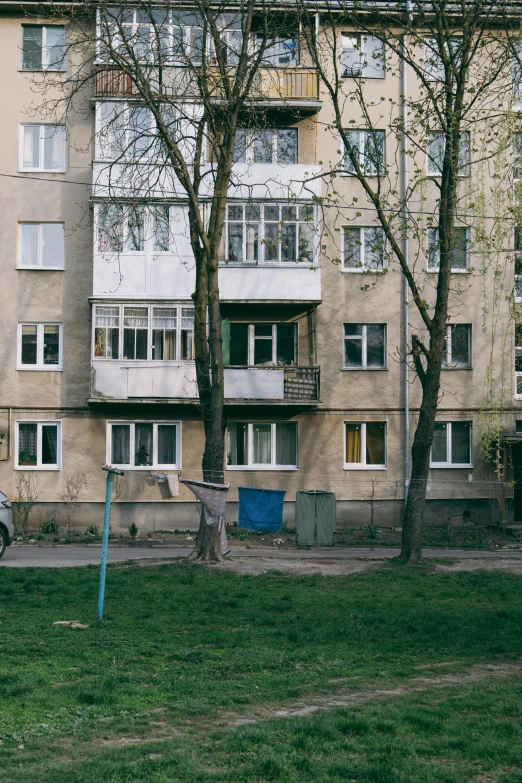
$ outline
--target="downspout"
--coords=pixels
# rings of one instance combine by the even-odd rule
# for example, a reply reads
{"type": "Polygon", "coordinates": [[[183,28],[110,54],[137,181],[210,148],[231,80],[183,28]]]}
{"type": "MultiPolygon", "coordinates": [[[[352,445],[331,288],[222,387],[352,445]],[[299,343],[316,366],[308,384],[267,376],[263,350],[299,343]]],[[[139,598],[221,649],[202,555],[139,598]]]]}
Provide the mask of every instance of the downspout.
{"type": "Polygon", "coordinates": [[[11,427],[12,409],[10,406],[7,410],[8,412],[7,435],[7,456],[0,458],[0,461],[8,461],[11,457],[11,427]]]}
{"type": "MultiPolygon", "coordinates": [[[[407,93],[407,65],[406,61],[407,37],[404,33],[401,43],[401,117],[403,126],[402,141],[402,179],[403,217],[403,253],[407,264],[409,260],[409,243],[407,226],[409,209],[408,202],[409,175],[408,168],[408,140],[407,136],[408,122],[407,93]]],[[[403,378],[404,412],[404,505],[406,505],[409,487],[410,469],[410,414],[409,391],[409,365],[408,361],[409,339],[409,287],[405,274],[402,275],[403,301],[404,355],[403,378]]],[[[409,29],[412,19],[412,11],[411,0],[406,0],[406,8],[408,16],[407,27],[409,29]]]]}

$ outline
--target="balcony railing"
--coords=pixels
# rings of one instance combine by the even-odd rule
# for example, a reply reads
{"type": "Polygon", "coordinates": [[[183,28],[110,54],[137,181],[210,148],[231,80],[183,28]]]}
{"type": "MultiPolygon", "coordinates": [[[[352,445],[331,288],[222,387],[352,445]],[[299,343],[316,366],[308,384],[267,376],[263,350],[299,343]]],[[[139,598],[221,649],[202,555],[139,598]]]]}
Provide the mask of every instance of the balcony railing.
{"type": "Polygon", "coordinates": [[[105,69],[96,72],[96,94],[106,96],[132,96],[132,82],[130,76],[119,70],[115,69],[105,69]]]}
{"type": "MultiPolygon", "coordinates": [[[[276,101],[319,101],[319,83],[317,71],[312,68],[289,68],[261,68],[255,78],[250,98],[253,102],[276,101]]],[[[214,76],[215,84],[210,90],[213,95],[219,99],[222,93],[220,84],[221,78],[217,72],[214,76]]]]}
{"type": "Polygon", "coordinates": [[[315,402],[319,400],[319,368],[310,367],[254,366],[252,367],[226,367],[224,372],[225,384],[225,399],[229,401],[236,400],[241,400],[273,402],[287,402],[304,403],[315,402]]]}

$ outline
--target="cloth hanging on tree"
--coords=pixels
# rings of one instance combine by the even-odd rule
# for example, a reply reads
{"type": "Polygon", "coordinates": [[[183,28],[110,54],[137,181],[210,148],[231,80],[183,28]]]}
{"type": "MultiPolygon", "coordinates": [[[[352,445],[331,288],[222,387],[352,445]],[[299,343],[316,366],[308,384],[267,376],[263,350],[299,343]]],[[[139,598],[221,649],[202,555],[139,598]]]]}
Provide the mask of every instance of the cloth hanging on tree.
{"type": "Polygon", "coordinates": [[[287,490],[276,490],[239,487],[239,504],[238,527],[258,532],[278,532],[282,531],[283,511],[283,502],[287,490]]]}
{"type": "Polygon", "coordinates": [[[298,546],[313,546],[315,542],[320,546],[333,546],[336,528],[336,500],[335,493],[322,491],[298,491],[296,494],[295,521],[297,541],[298,546]]]}
{"type": "Polygon", "coordinates": [[[181,483],[185,484],[196,496],[202,503],[206,523],[211,527],[217,527],[219,532],[220,540],[220,551],[223,556],[230,552],[225,527],[225,511],[228,491],[230,485],[218,484],[192,480],[180,479],[181,483]]]}

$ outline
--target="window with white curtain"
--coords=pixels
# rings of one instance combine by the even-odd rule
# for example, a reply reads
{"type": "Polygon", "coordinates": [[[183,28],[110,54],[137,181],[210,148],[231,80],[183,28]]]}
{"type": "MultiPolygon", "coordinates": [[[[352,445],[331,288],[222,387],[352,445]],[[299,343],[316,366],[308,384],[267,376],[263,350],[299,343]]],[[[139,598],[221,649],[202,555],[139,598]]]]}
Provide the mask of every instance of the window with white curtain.
{"type": "Polygon", "coordinates": [[[108,464],[116,467],[136,470],[156,468],[169,469],[179,469],[180,465],[181,446],[180,442],[181,426],[180,422],[152,422],[148,421],[130,422],[107,422],[107,440],[106,459],[108,464]]]}
{"type": "Polygon", "coordinates": [[[449,467],[471,467],[471,445],[472,425],[470,421],[455,421],[453,422],[439,422],[435,423],[430,463],[430,467],[434,468],[449,467]]]}
{"type": "Polygon", "coordinates": [[[227,469],[254,469],[258,470],[275,469],[297,469],[297,422],[289,422],[267,423],[263,422],[245,423],[229,423],[227,430],[227,469]]]}
{"type": "Polygon", "coordinates": [[[116,203],[98,204],[95,213],[95,224],[97,240],[96,245],[98,252],[106,254],[121,253],[142,253],[152,257],[164,252],[170,252],[173,241],[173,234],[170,223],[170,210],[167,204],[126,206],[116,203]]]}
{"type": "Polygon", "coordinates": [[[37,71],[45,70],[56,71],[65,71],[65,27],[57,25],[22,25],[22,70],[37,71]]]}
{"type": "Polygon", "coordinates": [[[194,307],[174,304],[155,305],[129,304],[114,305],[95,305],[94,314],[93,359],[136,361],[194,361],[194,307]]]}
{"type": "MultiPolygon", "coordinates": [[[[147,107],[120,101],[101,101],[97,106],[96,158],[100,160],[113,161],[120,160],[147,161],[151,159],[164,159],[166,155],[166,148],[152,111],[147,107]]],[[[178,129],[178,119],[176,109],[170,104],[164,104],[159,108],[167,134],[175,140],[178,129]]],[[[184,136],[190,136],[187,125],[184,136]]]]}
{"type": "Polygon", "coordinates": [[[442,366],[446,369],[471,369],[471,324],[448,324],[446,327],[446,334],[442,366]]]}
{"type": "Polygon", "coordinates": [[[345,452],[344,469],[386,469],[386,422],[369,422],[347,421],[345,425],[345,452]]]}
{"type": "Polygon", "coordinates": [[[51,421],[18,421],[15,425],[15,468],[26,470],[56,470],[61,468],[61,422],[51,421]]]}
{"type": "Polygon", "coordinates": [[[342,74],[343,78],[385,78],[384,43],[376,37],[368,34],[361,34],[348,32],[341,35],[341,52],[342,74]]]}
{"type": "MultiPolygon", "coordinates": [[[[430,131],[427,135],[427,173],[431,176],[441,176],[444,162],[445,148],[446,139],[444,131],[430,131]]],[[[465,131],[461,135],[459,144],[458,165],[458,177],[468,177],[470,173],[470,133],[465,131]]]]}
{"type": "Polygon", "coordinates": [[[276,263],[297,262],[312,263],[314,256],[314,248],[316,232],[314,221],[314,208],[309,205],[267,204],[254,203],[250,204],[228,204],[226,215],[226,263],[276,263]]]}
{"type": "Polygon", "coordinates": [[[386,242],[383,229],[376,227],[351,227],[344,227],[343,234],[343,263],[342,272],[358,272],[371,271],[378,272],[384,269],[386,260],[385,255],[386,242]]]}
{"type": "Polygon", "coordinates": [[[274,164],[293,164],[298,162],[298,132],[296,128],[277,129],[263,128],[261,129],[240,129],[236,132],[235,155],[235,162],[274,164]]]}
{"type": "Polygon", "coordinates": [[[62,365],[62,323],[18,323],[18,369],[43,370],[60,370],[62,365]]]}
{"type": "Polygon", "coordinates": [[[64,223],[25,223],[19,223],[18,268],[37,269],[64,269],[64,223]]]}
{"type": "Polygon", "coordinates": [[[64,172],[66,168],[66,131],[64,125],[54,124],[20,124],[20,154],[19,167],[21,171],[27,171],[64,172]]]}

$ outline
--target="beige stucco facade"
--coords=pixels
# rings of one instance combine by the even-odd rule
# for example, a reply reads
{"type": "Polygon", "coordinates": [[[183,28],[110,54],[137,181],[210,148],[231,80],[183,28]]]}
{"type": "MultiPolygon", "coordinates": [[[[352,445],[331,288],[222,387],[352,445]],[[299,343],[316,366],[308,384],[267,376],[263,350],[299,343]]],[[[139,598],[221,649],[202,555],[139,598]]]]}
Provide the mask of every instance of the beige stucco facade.
{"type": "MultiPolygon", "coordinates": [[[[203,430],[193,393],[170,398],[134,396],[120,382],[124,372],[135,372],[136,365],[122,366],[113,394],[105,367],[93,354],[93,308],[144,304],[150,307],[190,305],[190,284],[184,279],[182,296],[173,289],[164,297],[155,289],[112,289],[106,284],[93,223],[92,180],[96,154],[94,146],[95,105],[69,118],[65,172],[28,173],[20,170],[20,124],[39,121],[30,108],[39,102],[33,84],[46,76],[21,70],[21,29],[26,17],[12,7],[0,16],[0,70],[3,86],[2,176],[0,180],[0,220],[2,285],[0,315],[0,355],[2,370],[0,386],[0,489],[16,500],[20,474],[35,476],[40,496],[30,518],[35,527],[50,516],[65,524],[64,495],[68,478],[82,472],[86,478],[77,527],[100,524],[105,488],[103,465],[112,460],[107,445],[109,422],[178,423],[179,470],[185,478],[200,478],[203,430]],[[65,253],[63,270],[18,269],[21,222],[64,222],[65,253]],[[20,367],[20,323],[61,324],[63,343],[61,369],[20,367]],[[18,424],[26,422],[59,422],[60,453],[56,467],[46,470],[18,464],[18,424]]],[[[285,518],[291,522],[296,490],[323,489],[337,493],[340,524],[365,523],[374,503],[379,524],[398,524],[405,477],[404,283],[396,263],[390,261],[387,272],[370,278],[332,261],[342,257],[342,228],[376,224],[361,188],[349,175],[334,181],[345,205],[356,196],[358,208],[326,211],[326,233],[311,265],[248,270],[232,264],[223,267],[224,317],[232,323],[262,324],[297,323],[297,349],[294,363],[301,368],[318,368],[321,393],[289,399],[285,390],[278,400],[233,398],[226,401],[229,422],[297,422],[297,466],[283,469],[227,469],[226,480],[231,483],[229,522],[237,518],[237,486],[250,486],[287,489],[285,518]],[[381,369],[347,369],[344,365],[344,328],[344,324],[386,324],[386,366],[381,369]],[[346,422],[385,422],[385,465],[373,468],[346,469],[345,426],[346,422]]],[[[514,263],[505,264],[502,301],[493,303],[494,265],[479,273],[482,257],[472,253],[471,268],[452,298],[452,323],[471,325],[471,368],[444,371],[438,420],[472,422],[472,465],[462,468],[435,468],[431,471],[427,519],[444,522],[454,508],[471,510],[472,519],[487,522],[495,492],[493,467],[480,460],[480,421],[493,398],[501,411],[503,430],[514,433],[518,417],[522,420],[522,401],[516,401],[512,314],[508,295],[514,284],[514,263]],[[492,397],[487,374],[492,354],[505,369],[494,373],[492,397]]],[[[192,494],[182,486],[178,497],[169,498],[165,485],[156,481],[160,465],[126,470],[114,509],[114,527],[124,529],[134,520],[141,530],[196,528],[197,514],[192,494]]],[[[312,106],[300,105],[298,117],[285,106],[275,124],[298,129],[298,162],[302,175],[312,167],[336,165],[339,143],[329,129],[333,116],[326,93],[322,92],[312,106]]],[[[388,74],[385,80],[367,81],[368,98],[378,104],[383,91],[399,105],[399,78],[388,74]]],[[[411,241],[410,248],[426,290],[432,289],[434,276],[425,270],[425,252],[411,241]]],[[[410,428],[413,433],[421,394],[419,383],[410,372],[410,428]]],[[[398,182],[397,158],[391,144],[386,148],[392,181],[398,182]]],[[[351,103],[346,103],[346,124],[363,127],[351,103]]],[[[194,366],[178,362],[171,368],[186,379],[194,366]]],[[[425,211],[434,203],[434,186],[427,182],[425,211]]],[[[385,131],[397,107],[380,113],[385,131]]],[[[131,256],[120,261],[124,272],[140,261],[131,256]]],[[[412,306],[409,319],[413,328],[421,326],[412,306]]],[[[141,366],[144,376],[153,369],[151,361],[141,366]]],[[[278,369],[283,390],[287,370],[278,369]]]]}

